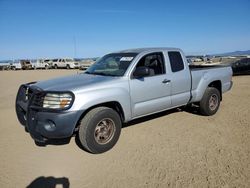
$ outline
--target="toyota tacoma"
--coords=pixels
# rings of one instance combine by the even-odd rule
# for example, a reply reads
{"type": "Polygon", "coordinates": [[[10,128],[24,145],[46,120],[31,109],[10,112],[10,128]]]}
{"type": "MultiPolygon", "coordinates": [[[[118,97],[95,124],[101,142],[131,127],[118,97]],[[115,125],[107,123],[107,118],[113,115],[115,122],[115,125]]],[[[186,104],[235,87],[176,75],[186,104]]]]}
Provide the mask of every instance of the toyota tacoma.
{"type": "Polygon", "coordinates": [[[75,133],[79,138],[80,144],[87,150],[92,153],[101,153],[111,149],[117,143],[121,130],[123,124],[134,119],[170,109],[193,104],[199,105],[200,113],[206,116],[210,116],[215,114],[219,108],[223,93],[230,90],[232,86],[232,69],[228,66],[199,66],[189,65],[183,51],[177,48],[143,48],[141,49],[131,49],[108,54],[101,58],[84,72],[77,74],[45,81],[33,82],[21,85],[18,91],[16,99],[16,113],[19,121],[25,128],[36,142],[44,143],[51,139],[59,139],[71,137],[75,133]]]}

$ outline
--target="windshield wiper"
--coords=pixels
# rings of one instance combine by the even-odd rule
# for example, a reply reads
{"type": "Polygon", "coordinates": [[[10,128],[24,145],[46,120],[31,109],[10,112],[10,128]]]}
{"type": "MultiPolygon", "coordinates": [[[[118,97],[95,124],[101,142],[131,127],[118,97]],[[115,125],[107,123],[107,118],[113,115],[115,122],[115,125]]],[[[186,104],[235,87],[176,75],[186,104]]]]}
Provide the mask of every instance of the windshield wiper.
{"type": "Polygon", "coordinates": [[[98,75],[107,76],[112,76],[112,75],[100,72],[96,72],[92,74],[98,75]]]}
{"type": "Polygon", "coordinates": [[[92,74],[95,75],[108,76],[114,76],[114,75],[100,72],[95,72],[91,73],[88,74],[92,74]]]}
{"type": "Polygon", "coordinates": [[[88,74],[96,75],[107,76],[115,76],[117,75],[107,74],[109,73],[96,72],[92,72],[86,71],[83,73],[88,74]]]}

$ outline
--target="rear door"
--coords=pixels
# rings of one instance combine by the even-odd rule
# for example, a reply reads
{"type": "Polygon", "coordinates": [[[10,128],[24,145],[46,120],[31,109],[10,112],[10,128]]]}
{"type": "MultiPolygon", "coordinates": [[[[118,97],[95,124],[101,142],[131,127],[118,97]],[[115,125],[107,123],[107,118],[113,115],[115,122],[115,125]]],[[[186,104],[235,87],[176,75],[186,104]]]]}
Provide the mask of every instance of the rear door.
{"type": "Polygon", "coordinates": [[[190,98],[191,82],[191,76],[190,71],[185,58],[180,51],[169,51],[167,52],[167,56],[169,59],[169,69],[171,70],[172,74],[170,74],[171,86],[171,93],[172,107],[182,106],[187,104],[190,98]]]}
{"type": "Polygon", "coordinates": [[[167,79],[166,74],[165,58],[162,52],[158,52],[154,53],[151,53],[144,56],[138,61],[136,66],[133,71],[132,75],[136,67],[145,66],[150,69],[150,75],[146,77],[140,78],[134,78],[131,74],[130,82],[130,86],[131,102],[133,118],[163,110],[171,107],[171,96],[170,98],[171,90],[171,82],[167,79]]]}

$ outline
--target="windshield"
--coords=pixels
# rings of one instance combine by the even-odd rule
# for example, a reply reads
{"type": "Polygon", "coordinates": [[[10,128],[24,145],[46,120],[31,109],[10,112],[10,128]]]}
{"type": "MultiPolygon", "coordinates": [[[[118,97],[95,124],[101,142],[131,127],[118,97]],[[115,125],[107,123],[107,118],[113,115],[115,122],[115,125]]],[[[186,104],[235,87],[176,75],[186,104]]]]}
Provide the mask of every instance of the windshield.
{"type": "Polygon", "coordinates": [[[89,67],[85,73],[88,74],[92,74],[108,76],[123,76],[133,59],[136,57],[137,53],[113,53],[105,56],[100,59],[90,67],[89,67]]]}

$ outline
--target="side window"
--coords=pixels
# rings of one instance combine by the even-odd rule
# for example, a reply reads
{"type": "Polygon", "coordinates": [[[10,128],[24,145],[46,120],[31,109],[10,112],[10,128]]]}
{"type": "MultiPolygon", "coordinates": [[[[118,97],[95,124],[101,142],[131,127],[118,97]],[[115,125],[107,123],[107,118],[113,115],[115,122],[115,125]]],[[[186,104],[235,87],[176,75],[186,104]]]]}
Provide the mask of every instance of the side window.
{"type": "Polygon", "coordinates": [[[183,60],[181,56],[180,52],[179,52],[171,51],[173,52],[168,52],[170,63],[172,72],[176,72],[180,71],[184,69],[184,65],[183,60]]]}
{"type": "Polygon", "coordinates": [[[161,53],[153,53],[145,56],[140,59],[135,68],[143,66],[148,67],[150,71],[150,75],[148,76],[153,76],[163,74],[165,73],[165,68],[163,54],[161,53]]]}

